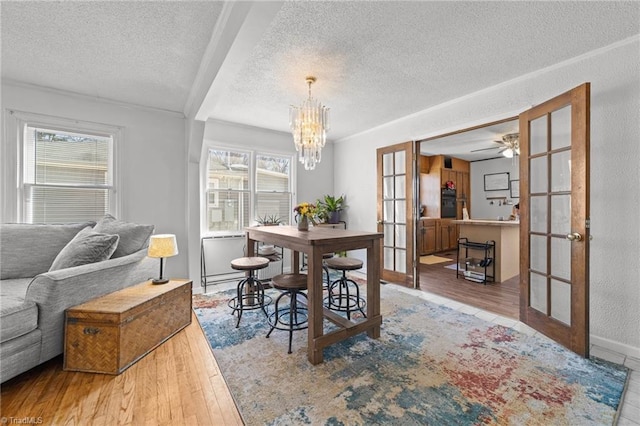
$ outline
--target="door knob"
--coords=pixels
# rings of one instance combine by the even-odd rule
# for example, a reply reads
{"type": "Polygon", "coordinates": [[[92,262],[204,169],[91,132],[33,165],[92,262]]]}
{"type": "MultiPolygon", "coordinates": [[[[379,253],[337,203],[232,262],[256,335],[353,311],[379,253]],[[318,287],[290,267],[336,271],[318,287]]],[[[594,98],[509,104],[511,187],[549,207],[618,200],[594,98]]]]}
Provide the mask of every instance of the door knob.
{"type": "Polygon", "coordinates": [[[571,241],[581,241],[583,240],[583,236],[580,234],[576,232],[565,235],[567,236],[565,238],[571,241]]]}

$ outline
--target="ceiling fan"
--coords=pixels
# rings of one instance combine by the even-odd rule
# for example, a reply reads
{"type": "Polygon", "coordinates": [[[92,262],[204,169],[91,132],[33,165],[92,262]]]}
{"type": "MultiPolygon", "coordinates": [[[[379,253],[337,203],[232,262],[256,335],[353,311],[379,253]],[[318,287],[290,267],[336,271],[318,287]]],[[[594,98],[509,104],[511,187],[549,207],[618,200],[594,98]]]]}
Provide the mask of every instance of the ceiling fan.
{"type": "Polygon", "coordinates": [[[505,157],[511,158],[515,155],[520,155],[519,140],[519,133],[510,133],[502,136],[502,140],[494,140],[493,142],[502,145],[493,147],[474,150],[470,152],[475,152],[496,149],[501,149],[497,152],[505,157]]]}

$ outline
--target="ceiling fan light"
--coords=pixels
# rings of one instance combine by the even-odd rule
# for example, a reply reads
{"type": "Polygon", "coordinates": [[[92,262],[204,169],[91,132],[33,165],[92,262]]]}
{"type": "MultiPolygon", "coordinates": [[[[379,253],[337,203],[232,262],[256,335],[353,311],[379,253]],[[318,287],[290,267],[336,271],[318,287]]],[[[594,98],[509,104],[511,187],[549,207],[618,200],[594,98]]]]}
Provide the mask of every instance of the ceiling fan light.
{"type": "Polygon", "coordinates": [[[513,158],[514,154],[512,148],[511,150],[510,148],[503,151],[502,155],[507,158],[513,158]]]}

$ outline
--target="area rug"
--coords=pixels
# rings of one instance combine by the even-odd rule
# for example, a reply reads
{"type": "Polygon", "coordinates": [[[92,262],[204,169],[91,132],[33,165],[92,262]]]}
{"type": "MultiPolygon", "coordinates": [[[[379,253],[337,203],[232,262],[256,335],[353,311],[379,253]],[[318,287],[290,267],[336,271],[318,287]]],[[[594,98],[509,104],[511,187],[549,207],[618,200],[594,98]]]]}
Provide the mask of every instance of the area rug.
{"type": "Polygon", "coordinates": [[[455,271],[457,269],[457,265],[455,263],[453,264],[444,266],[445,269],[450,269],[455,271]]]}
{"type": "Polygon", "coordinates": [[[429,265],[434,264],[452,261],[452,259],[433,255],[429,255],[425,256],[421,256],[420,259],[420,263],[427,264],[429,265]]]}
{"type": "Polygon", "coordinates": [[[584,359],[542,337],[530,336],[424,300],[400,291],[390,284],[381,287],[383,325],[380,339],[371,339],[363,334],[324,349],[324,363],[313,367],[306,359],[306,330],[294,334],[293,353],[287,354],[288,332],[276,331],[267,339],[268,326],[262,314],[255,311],[244,313],[238,329],[226,303],[233,292],[207,296],[194,295],[194,309],[209,341],[219,365],[247,425],[454,425],[613,425],[629,371],[625,368],[599,359],[584,359]]]}

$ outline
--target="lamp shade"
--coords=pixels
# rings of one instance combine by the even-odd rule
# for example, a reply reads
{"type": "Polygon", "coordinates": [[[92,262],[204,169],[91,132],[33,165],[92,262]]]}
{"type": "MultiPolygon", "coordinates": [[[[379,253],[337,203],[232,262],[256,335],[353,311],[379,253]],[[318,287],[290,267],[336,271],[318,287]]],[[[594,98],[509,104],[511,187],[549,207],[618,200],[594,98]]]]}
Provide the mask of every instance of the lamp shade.
{"type": "Polygon", "coordinates": [[[159,234],[157,235],[152,235],[150,238],[150,243],[148,249],[148,256],[154,258],[164,258],[174,256],[178,254],[178,249],[175,235],[171,234],[159,234]]]}

